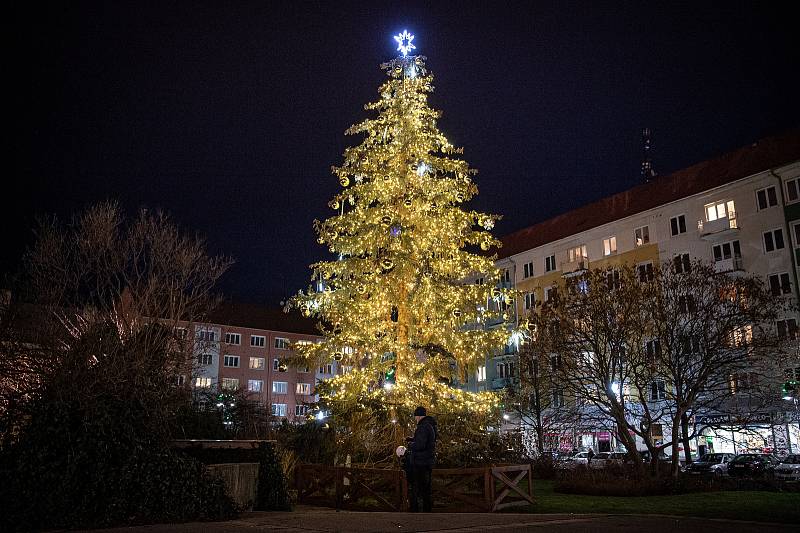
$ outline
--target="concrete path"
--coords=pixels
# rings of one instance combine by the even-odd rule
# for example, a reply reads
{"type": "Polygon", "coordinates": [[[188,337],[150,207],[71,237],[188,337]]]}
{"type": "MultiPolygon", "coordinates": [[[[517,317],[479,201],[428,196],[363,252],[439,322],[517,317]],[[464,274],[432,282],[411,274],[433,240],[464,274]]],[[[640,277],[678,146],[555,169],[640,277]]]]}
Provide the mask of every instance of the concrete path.
{"type": "Polygon", "coordinates": [[[236,532],[247,533],[262,532],[277,533],[300,532],[312,533],[347,532],[391,532],[395,533],[418,532],[476,533],[481,532],[512,532],[533,531],[626,533],[640,532],[655,533],[668,532],[685,533],[689,532],[716,533],[760,533],[788,531],[799,531],[797,526],[735,521],[651,515],[581,515],[489,513],[442,513],[424,514],[377,512],[349,512],[299,506],[294,512],[258,512],[246,513],[234,521],[148,526],[102,530],[108,532],[164,533],[169,532],[236,532]]]}

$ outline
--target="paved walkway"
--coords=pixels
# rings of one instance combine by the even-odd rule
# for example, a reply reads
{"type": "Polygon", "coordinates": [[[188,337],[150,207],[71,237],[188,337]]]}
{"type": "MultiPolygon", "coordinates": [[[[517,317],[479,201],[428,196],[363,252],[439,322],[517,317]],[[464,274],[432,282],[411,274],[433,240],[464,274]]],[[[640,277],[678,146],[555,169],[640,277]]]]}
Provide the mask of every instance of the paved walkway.
{"type": "Polygon", "coordinates": [[[581,515],[489,513],[444,513],[422,514],[378,512],[337,512],[332,510],[299,506],[294,512],[258,512],[246,513],[236,520],[224,522],[145,526],[132,528],[120,528],[103,531],[119,533],[125,532],[148,533],[181,532],[262,532],[277,533],[300,532],[314,533],[347,532],[392,532],[396,533],[415,532],[445,532],[449,533],[474,532],[510,532],[533,531],[627,533],[639,532],[656,533],[666,532],[739,533],[761,533],[799,530],[797,526],[735,521],[651,515],[581,515]]]}

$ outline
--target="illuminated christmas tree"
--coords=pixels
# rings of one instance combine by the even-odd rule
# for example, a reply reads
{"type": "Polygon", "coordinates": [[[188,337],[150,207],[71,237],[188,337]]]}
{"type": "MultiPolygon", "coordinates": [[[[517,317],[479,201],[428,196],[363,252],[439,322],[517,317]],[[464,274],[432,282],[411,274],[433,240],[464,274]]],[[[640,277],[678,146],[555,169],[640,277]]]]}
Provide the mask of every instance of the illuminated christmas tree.
{"type": "Polygon", "coordinates": [[[314,221],[319,243],[326,245],[337,259],[313,264],[313,284],[306,293],[298,293],[291,302],[307,316],[320,317],[325,339],[321,344],[298,347],[303,359],[317,363],[333,359],[349,370],[321,386],[323,401],[358,408],[367,405],[392,405],[392,412],[406,411],[421,403],[435,413],[471,412],[484,415],[497,410],[498,398],[492,393],[469,393],[452,385],[468,376],[485,357],[508,342],[510,332],[505,328],[486,329],[487,322],[510,317],[513,292],[500,287],[500,274],[488,252],[501,243],[489,233],[499,216],[476,212],[462,207],[478,192],[472,178],[476,172],[458,157],[463,149],[455,148],[436,127],[440,113],[428,107],[427,97],[434,87],[423,56],[408,55],[414,37],[406,32],[395,37],[402,55],[382,65],[389,78],[379,89],[380,99],[364,107],[378,114],[348,129],[347,134],[364,135],[363,142],[345,151],[343,165],[331,169],[343,189],[328,204],[337,213],[324,221],[314,221]]]}

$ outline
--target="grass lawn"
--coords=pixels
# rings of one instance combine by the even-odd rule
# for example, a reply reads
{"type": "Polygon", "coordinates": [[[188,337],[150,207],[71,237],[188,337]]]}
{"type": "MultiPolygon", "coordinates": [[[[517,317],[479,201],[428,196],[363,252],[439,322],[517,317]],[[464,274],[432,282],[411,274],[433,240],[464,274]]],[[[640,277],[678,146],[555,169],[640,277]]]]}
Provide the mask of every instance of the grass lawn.
{"type": "Polygon", "coordinates": [[[766,522],[800,523],[800,493],[784,493],[760,491],[731,491],[709,492],[662,496],[627,497],[579,495],[554,493],[552,481],[542,480],[534,480],[534,497],[536,504],[527,508],[528,512],[537,513],[592,513],[615,514],[658,514],[759,521],[766,522]]]}

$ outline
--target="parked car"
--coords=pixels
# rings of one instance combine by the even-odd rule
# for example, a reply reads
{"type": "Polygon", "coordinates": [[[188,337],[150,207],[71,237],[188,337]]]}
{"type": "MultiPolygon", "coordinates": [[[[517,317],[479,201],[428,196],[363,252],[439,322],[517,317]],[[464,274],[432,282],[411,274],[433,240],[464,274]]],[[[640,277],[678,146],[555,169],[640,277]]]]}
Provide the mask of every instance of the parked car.
{"type": "Polygon", "coordinates": [[[587,466],[588,462],[588,452],[584,451],[585,452],[578,452],[570,456],[563,458],[559,463],[559,468],[568,469],[573,469],[579,466],[587,466]]]}
{"type": "Polygon", "coordinates": [[[624,465],[627,455],[625,452],[602,452],[595,455],[589,464],[590,467],[599,469],[606,468],[616,465],[620,466],[624,465]]]}
{"type": "Polygon", "coordinates": [[[774,469],[775,478],[780,481],[785,482],[796,482],[800,481],[800,454],[791,454],[781,461],[774,469]]]}
{"type": "Polygon", "coordinates": [[[772,475],[774,470],[777,465],[777,461],[772,455],[759,453],[747,453],[735,456],[728,464],[728,475],[732,477],[768,477],[772,475]]]}
{"type": "Polygon", "coordinates": [[[687,467],[686,472],[693,475],[713,475],[717,477],[727,475],[729,462],[736,456],[734,454],[726,453],[709,453],[692,463],[687,467]]]}

